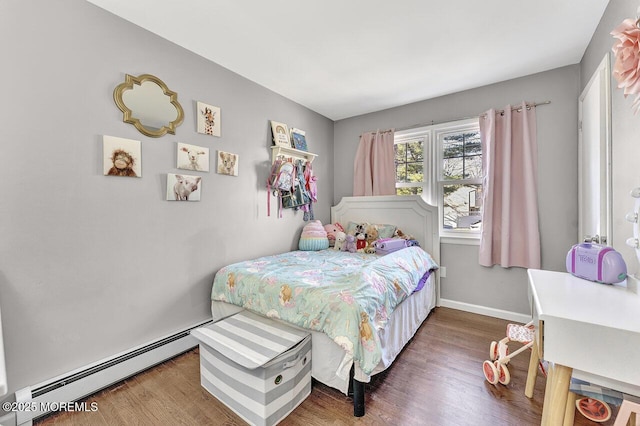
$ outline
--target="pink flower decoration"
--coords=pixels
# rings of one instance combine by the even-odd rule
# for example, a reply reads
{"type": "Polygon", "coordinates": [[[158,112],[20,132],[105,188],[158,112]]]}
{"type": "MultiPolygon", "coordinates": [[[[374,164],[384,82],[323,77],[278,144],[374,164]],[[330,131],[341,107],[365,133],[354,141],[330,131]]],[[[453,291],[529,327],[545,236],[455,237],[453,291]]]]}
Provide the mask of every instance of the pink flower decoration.
{"type": "Polygon", "coordinates": [[[618,40],[614,45],[612,49],[616,58],[613,70],[613,75],[618,82],[618,88],[624,89],[624,95],[625,99],[629,95],[636,95],[632,107],[635,115],[640,109],[640,29],[637,25],[637,22],[632,19],[626,19],[610,33],[618,40]]]}

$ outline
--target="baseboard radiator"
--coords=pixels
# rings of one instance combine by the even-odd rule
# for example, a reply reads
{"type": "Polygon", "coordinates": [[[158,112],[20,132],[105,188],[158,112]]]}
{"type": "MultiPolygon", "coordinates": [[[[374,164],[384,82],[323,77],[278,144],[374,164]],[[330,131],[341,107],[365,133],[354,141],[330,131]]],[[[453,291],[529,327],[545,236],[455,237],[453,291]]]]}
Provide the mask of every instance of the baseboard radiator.
{"type": "Polygon", "coordinates": [[[211,322],[207,321],[177,333],[95,363],[83,368],[32,387],[26,387],[15,392],[16,403],[36,410],[32,411],[20,410],[16,412],[16,422],[17,426],[26,425],[31,425],[34,420],[51,413],[62,403],[73,403],[158,364],[198,346],[198,340],[190,335],[190,331],[211,322]]]}

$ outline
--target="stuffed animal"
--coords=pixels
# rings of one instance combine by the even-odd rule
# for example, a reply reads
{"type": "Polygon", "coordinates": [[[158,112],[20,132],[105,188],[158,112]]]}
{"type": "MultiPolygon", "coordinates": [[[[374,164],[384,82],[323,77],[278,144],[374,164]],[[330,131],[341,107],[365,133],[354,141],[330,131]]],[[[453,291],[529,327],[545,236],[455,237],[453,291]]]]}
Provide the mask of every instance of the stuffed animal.
{"type": "Polygon", "coordinates": [[[365,226],[361,224],[357,224],[354,231],[354,234],[353,234],[355,238],[357,251],[362,252],[363,252],[367,244],[366,241],[365,226]]]}
{"type": "Polygon", "coordinates": [[[345,237],[345,243],[343,247],[343,251],[347,251],[353,253],[355,253],[357,250],[355,236],[348,233],[345,237]]]}
{"type": "Polygon", "coordinates": [[[366,228],[365,237],[366,245],[363,252],[371,254],[377,252],[374,244],[377,239],[378,241],[379,234],[376,226],[372,225],[368,225],[366,228]]]}
{"type": "Polygon", "coordinates": [[[397,229],[395,233],[397,237],[402,238],[406,240],[413,240],[414,238],[413,236],[409,234],[405,234],[401,229],[397,229]]]}
{"type": "Polygon", "coordinates": [[[340,231],[336,231],[335,234],[335,242],[334,249],[340,251],[344,251],[344,247],[346,242],[346,235],[344,232],[340,231]]]}
{"type": "Polygon", "coordinates": [[[335,224],[330,224],[324,225],[324,228],[327,233],[327,237],[329,240],[330,247],[335,245],[335,233],[339,231],[344,232],[345,231],[341,224],[337,223],[333,223],[335,224]]]}

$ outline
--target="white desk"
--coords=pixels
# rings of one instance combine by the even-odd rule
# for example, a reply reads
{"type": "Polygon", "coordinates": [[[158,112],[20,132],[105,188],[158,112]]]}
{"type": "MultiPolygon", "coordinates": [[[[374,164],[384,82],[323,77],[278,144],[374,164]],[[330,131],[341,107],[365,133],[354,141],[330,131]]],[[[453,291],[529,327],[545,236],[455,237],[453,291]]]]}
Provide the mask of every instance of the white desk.
{"type": "Polygon", "coordinates": [[[567,273],[529,269],[528,273],[530,302],[539,345],[540,357],[549,362],[549,367],[543,409],[542,425],[562,425],[569,386],[572,374],[600,385],[635,395],[640,395],[640,297],[637,291],[630,288],[601,284],[579,279],[567,273]]]}

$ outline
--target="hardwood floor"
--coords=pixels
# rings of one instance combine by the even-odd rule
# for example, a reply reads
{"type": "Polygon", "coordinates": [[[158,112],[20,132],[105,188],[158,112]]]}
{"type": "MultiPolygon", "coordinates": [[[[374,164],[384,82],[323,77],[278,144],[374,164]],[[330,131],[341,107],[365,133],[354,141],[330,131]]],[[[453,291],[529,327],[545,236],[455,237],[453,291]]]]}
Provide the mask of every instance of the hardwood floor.
{"type": "MultiPolygon", "coordinates": [[[[354,418],[351,399],[333,389],[314,381],[311,395],[285,419],[280,424],[284,426],[301,425],[381,425],[452,426],[540,425],[545,379],[538,373],[533,399],[526,398],[524,392],[529,356],[529,352],[522,353],[510,362],[511,382],[508,386],[487,384],[482,371],[482,362],[488,358],[490,342],[504,337],[507,321],[446,308],[436,308],[388,370],[376,376],[366,388],[366,416],[354,418]]],[[[85,401],[97,403],[98,411],[59,413],[40,420],[34,424],[41,425],[245,425],[242,420],[200,386],[198,349],[186,353],[91,396],[85,401]]],[[[596,425],[576,412],[575,425],[596,425]]],[[[511,350],[520,347],[516,342],[511,350]]],[[[614,424],[610,421],[602,425],[614,424]]]]}

